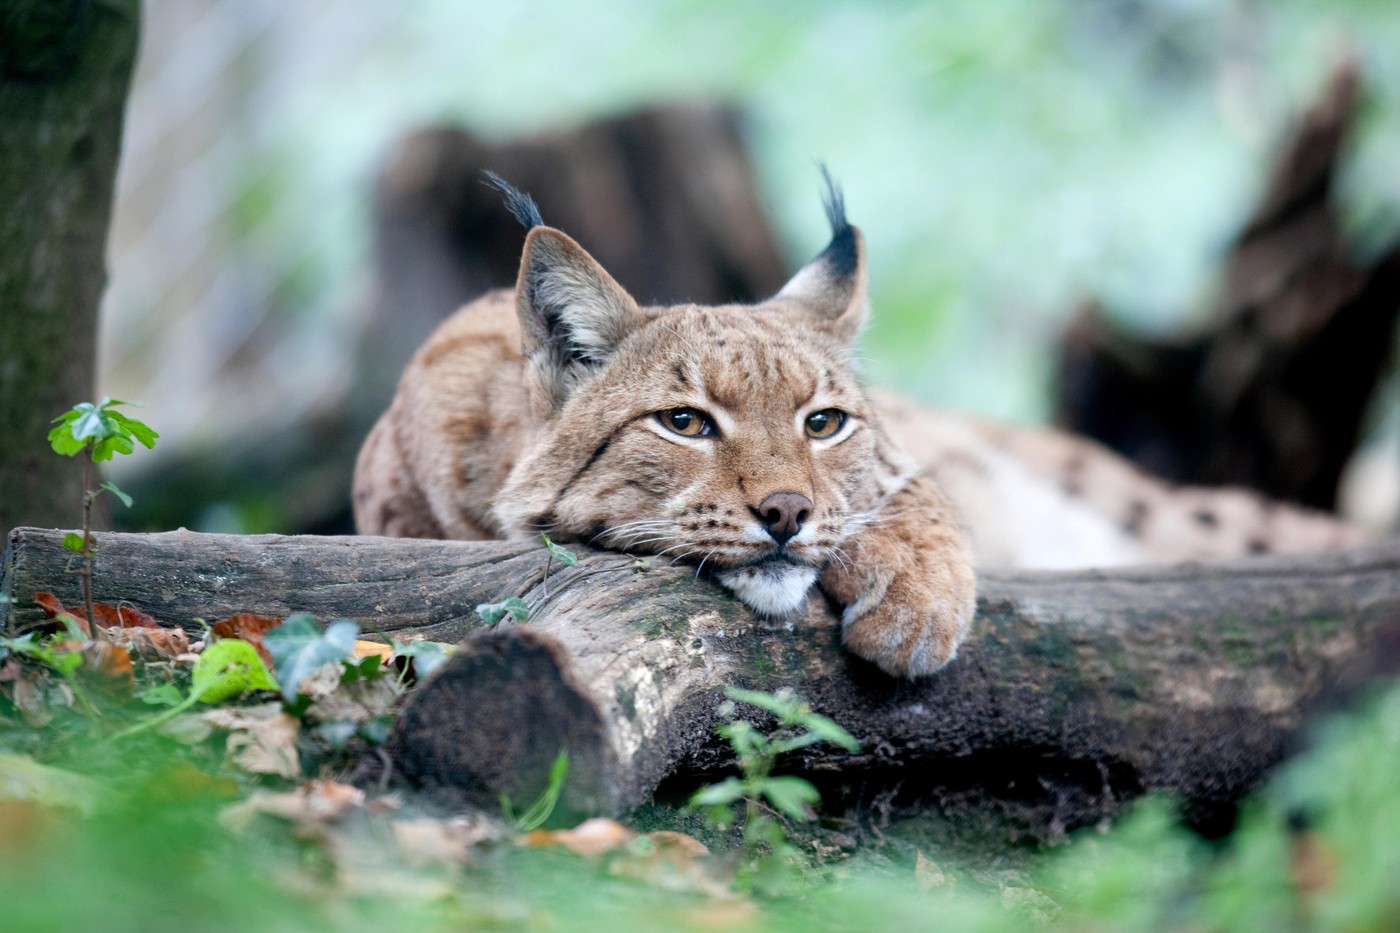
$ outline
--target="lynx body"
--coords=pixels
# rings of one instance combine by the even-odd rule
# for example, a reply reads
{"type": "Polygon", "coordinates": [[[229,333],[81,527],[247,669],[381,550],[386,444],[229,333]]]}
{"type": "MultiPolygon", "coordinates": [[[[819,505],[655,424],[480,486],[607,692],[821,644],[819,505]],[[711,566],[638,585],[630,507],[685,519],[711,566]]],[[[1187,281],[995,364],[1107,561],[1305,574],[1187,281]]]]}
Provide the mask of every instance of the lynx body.
{"type": "Polygon", "coordinates": [[[952,659],[969,626],[975,603],[974,565],[1062,567],[1223,557],[1263,550],[1311,550],[1353,543],[1355,534],[1326,517],[1276,505],[1241,491],[1174,488],[1150,478],[1099,446],[1052,431],[1015,431],[924,409],[892,396],[871,396],[854,375],[850,359],[867,311],[864,245],[859,231],[847,222],[838,191],[828,189],[832,242],[773,298],[755,305],[640,307],[572,238],[542,224],[530,199],[507,189],[512,207],[530,227],[516,290],[491,292],[447,318],[408,365],[393,402],[370,434],[357,462],[354,496],[357,527],[366,534],[469,539],[527,537],[546,530],[553,539],[678,559],[709,573],[761,616],[778,619],[802,607],[815,584],[843,607],[843,640],[849,648],[897,677],[926,675],[952,659]]]}

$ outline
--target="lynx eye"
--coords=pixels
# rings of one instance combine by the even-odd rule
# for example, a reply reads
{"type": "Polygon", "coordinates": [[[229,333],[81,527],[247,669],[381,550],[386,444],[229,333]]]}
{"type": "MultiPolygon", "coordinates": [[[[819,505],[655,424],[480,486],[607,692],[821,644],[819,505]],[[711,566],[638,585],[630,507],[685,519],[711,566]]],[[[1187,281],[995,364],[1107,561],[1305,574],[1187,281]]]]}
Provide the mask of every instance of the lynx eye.
{"type": "Polygon", "coordinates": [[[676,408],[655,413],[656,417],[662,425],[677,434],[689,437],[713,436],[716,432],[713,423],[704,413],[692,408],[676,408]]]}
{"type": "Polygon", "coordinates": [[[847,416],[845,412],[833,408],[819,411],[807,417],[805,424],[806,432],[809,437],[820,439],[830,437],[837,433],[844,424],[847,416]]]}

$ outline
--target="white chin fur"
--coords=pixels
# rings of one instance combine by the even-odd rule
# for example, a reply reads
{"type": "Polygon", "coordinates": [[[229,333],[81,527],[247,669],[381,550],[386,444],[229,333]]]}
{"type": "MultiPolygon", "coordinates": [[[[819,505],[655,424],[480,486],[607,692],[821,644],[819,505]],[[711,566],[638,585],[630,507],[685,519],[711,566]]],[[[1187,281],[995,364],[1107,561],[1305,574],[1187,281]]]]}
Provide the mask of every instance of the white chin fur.
{"type": "Polygon", "coordinates": [[[768,563],[721,571],[716,575],[720,583],[751,608],[762,616],[782,616],[795,610],[803,604],[809,591],[815,582],[818,573],[817,568],[784,563],[768,563]]]}

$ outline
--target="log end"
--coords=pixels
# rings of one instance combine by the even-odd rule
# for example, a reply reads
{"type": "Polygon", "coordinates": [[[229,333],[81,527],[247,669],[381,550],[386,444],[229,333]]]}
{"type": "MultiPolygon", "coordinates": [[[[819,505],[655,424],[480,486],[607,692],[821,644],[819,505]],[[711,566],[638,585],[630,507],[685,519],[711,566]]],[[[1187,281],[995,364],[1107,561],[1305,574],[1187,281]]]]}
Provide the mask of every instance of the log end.
{"type": "Polygon", "coordinates": [[[528,628],[507,625],[469,637],[459,652],[427,681],[407,695],[388,746],[399,774],[411,781],[430,787],[453,789],[474,802],[495,808],[501,796],[507,796],[516,810],[524,810],[547,790],[551,768],[561,750],[569,754],[569,768],[556,812],[563,817],[621,813],[625,795],[606,719],[574,676],[568,653],[557,640],[528,628]]]}

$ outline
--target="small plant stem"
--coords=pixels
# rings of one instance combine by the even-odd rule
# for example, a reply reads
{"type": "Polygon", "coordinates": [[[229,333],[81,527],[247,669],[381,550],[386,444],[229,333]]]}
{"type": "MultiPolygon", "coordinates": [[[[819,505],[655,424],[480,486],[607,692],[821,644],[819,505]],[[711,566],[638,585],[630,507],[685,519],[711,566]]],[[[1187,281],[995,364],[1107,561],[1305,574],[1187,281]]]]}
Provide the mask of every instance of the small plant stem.
{"type": "Polygon", "coordinates": [[[100,627],[96,620],[92,592],[92,557],[94,549],[94,542],[91,530],[91,508],[95,497],[91,487],[91,476],[93,467],[92,448],[90,443],[83,455],[83,488],[84,492],[83,509],[83,558],[81,574],[85,609],[91,634],[94,640],[101,640],[100,627]]]}

